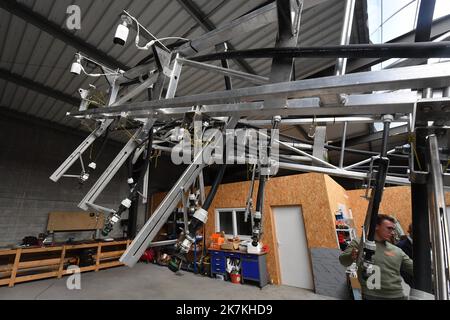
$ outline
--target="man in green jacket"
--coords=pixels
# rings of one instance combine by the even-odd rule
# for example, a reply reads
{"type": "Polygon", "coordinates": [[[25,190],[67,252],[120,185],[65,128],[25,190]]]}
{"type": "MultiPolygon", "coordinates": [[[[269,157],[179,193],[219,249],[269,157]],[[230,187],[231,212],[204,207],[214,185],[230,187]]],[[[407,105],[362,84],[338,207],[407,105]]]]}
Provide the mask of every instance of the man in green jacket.
{"type": "MultiPolygon", "coordinates": [[[[395,220],[391,217],[387,215],[379,214],[377,218],[377,222],[375,235],[376,249],[373,259],[375,268],[375,272],[365,281],[362,276],[362,261],[358,267],[358,278],[361,285],[363,299],[368,300],[393,299],[391,300],[408,299],[404,295],[402,285],[402,279],[400,273],[400,269],[411,275],[413,274],[413,262],[401,249],[389,242],[395,230],[395,220]]],[[[343,253],[340,255],[339,260],[341,264],[347,267],[357,260],[359,253],[359,241],[353,240],[343,253]]]]}

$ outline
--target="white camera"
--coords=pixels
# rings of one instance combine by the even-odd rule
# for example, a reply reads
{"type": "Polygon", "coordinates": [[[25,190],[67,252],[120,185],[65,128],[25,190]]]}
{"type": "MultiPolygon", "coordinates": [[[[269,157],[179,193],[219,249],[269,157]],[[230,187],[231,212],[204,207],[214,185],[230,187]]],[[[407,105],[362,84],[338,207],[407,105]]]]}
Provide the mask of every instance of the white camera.
{"type": "Polygon", "coordinates": [[[122,45],[123,46],[126,42],[129,34],[129,30],[128,25],[132,25],[130,24],[132,23],[130,18],[126,16],[122,16],[122,23],[118,25],[114,38],[113,42],[116,44],[122,45]]]}
{"type": "Polygon", "coordinates": [[[77,75],[80,75],[82,68],[80,59],[77,59],[77,61],[73,62],[71,66],[70,72],[77,75]]]}
{"type": "Polygon", "coordinates": [[[128,34],[129,34],[129,30],[125,23],[118,25],[113,42],[116,44],[124,45],[127,40],[128,34]]]}

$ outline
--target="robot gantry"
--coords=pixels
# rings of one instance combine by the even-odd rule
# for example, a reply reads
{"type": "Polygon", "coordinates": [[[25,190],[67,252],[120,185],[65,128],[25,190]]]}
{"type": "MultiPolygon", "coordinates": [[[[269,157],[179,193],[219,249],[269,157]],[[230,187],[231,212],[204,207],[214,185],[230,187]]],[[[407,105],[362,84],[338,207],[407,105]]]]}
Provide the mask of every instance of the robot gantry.
{"type": "MultiPolygon", "coordinates": [[[[278,169],[320,173],[365,181],[368,190],[369,204],[361,244],[361,258],[367,275],[372,273],[372,258],[375,251],[374,235],[376,219],[385,184],[410,185],[421,194],[415,201],[428,203],[427,221],[431,230],[422,241],[432,243],[436,298],[449,299],[449,218],[446,213],[444,189],[450,182],[446,169],[449,159],[450,79],[450,62],[433,63],[432,58],[449,58],[450,54],[449,33],[432,40],[417,33],[415,44],[349,44],[355,1],[347,0],[340,46],[304,47],[299,42],[301,16],[307,1],[279,0],[251,12],[221,27],[192,40],[177,37],[157,38],[126,10],[122,12],[113,42],[123,46],[134,32],[136,49],[148,51],[149,57],[130,70],[111,69],[81,53],[77,54],[71,68],[71,73],[93,77],[106,77],[110,87],[102,94],[108,97],[107,103],[95,102],[96,88],[79,89],[82,101],[78,111],[70,112],[66,116],[95,121],[96,128],[49,178],[56,182],[63,177],[75,177],[85,182],[97,167],[95,160],[85,167],[82,156],[95,140],[101,138],[106,141],[110,127],[125,122],[133,125],[133,135],[77,206],[84,210],[96,210],[110,214],[102,234],[107,236],[135,200],[147,198],[150,158],[154,149],[171,152],[173,163],[189,165],[137,235],[120,260],[131,268],[150,245],[175,244],[176,252],[168,266],[176,272],[195,240],[197,231],[206,223],[210,206],[227,167],[237,163],[248,163],[252,169],[252,181],[246,204],[246,217],[253,220],[252,246],[258,247],[263,231],[263,209],[265,185],[278,169]],[[380,150],[366,159],[348,166],[343,165],[347,127],[355,123],[376,123],[383,123],[382,145],[380,150]],[[185,66],[224,75],[225,90],[185,96],[177,96],[177,87],[185,66]],[[118,208],[106,208],[95,201],[125,161],[143,168],[138,178],[128,175],[129,195],[124,199],[118,199],[118,208]],[[274,23],[278,23],[278,34],[274,47],[243,50],[228,50],[226,41],[274,23]],[[318,78],[293,80],[294,58],[336,58],[335,75],[318,78]],[[179,239],[154,243],[154,239],[180,202],[183,206],[186,220],[185,229],[179,239]],[[345,123],[339,164],[332,164],[324,157],[326,124],[345,123]],[[346,74],[347,58],[403,58],[387,69],[346,74]],[[236,59],[272,59],[269,78],[228,68],[227,60],[236,59]],[[279,133],[279,127],[298,124],[313,124],[314,144],[288,140],[279,133]],[[406,122],[411,141],[388,150],[390,128],[393,122],[406,122]],[[408,178],[388,174],[391,157],[406,157],[409,162],[408,178]],[[220,170],[207,196],[203,184],[203,170],[213,163],[220,164],[220,170]],[[67,175],[67,170],[79,160],[82,165],[81,175],[67,175]],[[233,89],[232,79],[245,80],[250,86],[233,89]],[[87,73],[85,63],[95,64],[102,73],[87,73]],[[259,180],[255,207],[252,202],[255,180],[259,180]],[[417,58],[428,59],[428,64],[415,65],[417,58]],[[166,40],[177,40],[174,44],[165,46],[166,40]],[[187,221],[188,210],[194,213],[191,220],[187,221]],[[369,165],[367,170],[356,169],[364,165],[369,165]]],[[[413,224],[420,225],[421,221],[413,216],[413,224]]],[[[422,262],[417,258],[418,273],[422,262]]]]}

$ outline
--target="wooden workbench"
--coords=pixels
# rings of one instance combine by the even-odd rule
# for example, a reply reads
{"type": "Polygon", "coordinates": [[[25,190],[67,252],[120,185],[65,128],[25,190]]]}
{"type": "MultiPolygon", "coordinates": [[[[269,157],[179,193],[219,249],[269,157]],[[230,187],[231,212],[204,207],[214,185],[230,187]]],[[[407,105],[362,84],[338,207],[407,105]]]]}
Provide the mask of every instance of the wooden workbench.
{"type": "Polygon", "coordinates": [[[17,283],[53,277],[61,278],[63,275],[72,274],[74,271],[64,269],[66,264],[78,264],[79,260],[76,255],[77,250],[88,249],[96,250],[96,254],[92,255],[94,259],[94,264],[80,267],[80,272],[92,271],[124,265],[118,260],[132,240],[123,240],[121,241],[98,242],[41,247],[23,248],[0,250],[0,259],[7,262],[0,265],[0,286],[5,285],[12,287],[17,283]]]}

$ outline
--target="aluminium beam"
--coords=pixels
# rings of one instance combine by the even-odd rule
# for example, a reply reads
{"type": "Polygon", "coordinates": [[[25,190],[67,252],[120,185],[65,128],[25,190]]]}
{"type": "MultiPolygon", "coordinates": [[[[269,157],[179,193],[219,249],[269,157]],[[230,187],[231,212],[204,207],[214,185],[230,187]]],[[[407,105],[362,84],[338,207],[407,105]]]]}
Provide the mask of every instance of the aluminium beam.
{"type": "MultiPolygon", "coordinates": [[[[94,202],[123,164],[129,157],[143,142],[153,128],[156,119],[152,117],[146,117],[143,127],[139,128],[132,137],[115,158],[78,205],[82,210],[88,210],[88,204],[94,202]]],[[[162,92],[162,83],[164,82],[166,75],[161,72],[152,77],[150,77],[142,84],[129,93],[134,96],[147,88],[150,84],[155,82],[155,76],[157,78],[156,85],[154,89],[155,93],[155,99],[159,99],[162,92]]],[[[175,58],[173,66],[168,76],[170,79],[166,94],[166,98],[171,98],[175,96],[181,70],[181,67],[175,58]]],[[[167,60],[162,67],[166,67],[171,62],[167,60]]],[[[122,99],[129,98],[129,95],[125,95],[122,99]]],[[[107,107],[108,110],[115,107],[107,107]]]]}
{"type": "MultiPolygon", "coordinates": [[[[412,88],[431,87],[440,88],[450,86],[450,61],[436,64],[423,66],[416,66],[394,69],[365,72],[336,76],[279,83],[239,89],[186,96],[156,101],[150,101],[131,103],[111,108],[107,111],[136,111],[170,107],[174,108],[181,107],[190,107],[194,105],[201,105],[231,103],[237,103],[245,101],[260,100],[272,96],[282,96],[287,95],[288,99],[305,98],[336,94],[348,94],[386,90],[394,90],[412,88]]],[[[102,113],[105,110],[89,110],[89,114],[102,113]]],[[[72,115],[88,114],[86,110],[84,113],[68,113],[72,115]]]]}
{"type": "Polygon", "coordinates": [[[94,46],[89,44],[69,31],[64,29],[60,25],[48,20],[47,18],[34,11],[25,5],[13,0],[6,1],[0,1],[0,8],[1,8],[29,23],[67,44],[96,60],[101,61],[106,65],[112,69],[119,68],[123,70],[128,70],[129,67],[103,52],[99,50],[94,46]]]}
{"type": "MultiPolygon", "coordinates": [[[[212,31],[216,29],[216,27],[209,19],[201,10],[192,0],[176,0],[188,13],[205,31],[212,31]]],[[[256,73],[254,69],[244,60],[239,58],[234,60],[236,64],[246,72],[252,74],[256,73]]],[[[225,43],[229,50],[235,50],[234,46],[229,43],[225,43]]]]}
{"type": "MultiPolygon", "coordinates": [[[[315,129],[314,137],[313,152],[313,156],[316,158],[321,160],[321,163],[316,160],[313,161],[313,165],[317,165],[318,166],[324,163],[326,163],[327,151],[325,148],[327,127],[325,126],[316,126],[315,129]]],[[[342,149],[341,152],[343,152],[342,149]]]]}
{"type": "MultiPolygon", "coordinates": [[[[303,2],[297,3],[290,0],[277,0],[278,31],[275,48],[295,47],[298,45],[300,24],[303,7],[303,2]]],[[[293,57],[273,57],[272,62],[270,75],[269,79],[270,83],[278,83],[291,81],[293,73],[294,59],[293,57]]],[[[275,108],[280,105],[286,105],[287,95],[285,96],[267,96],[264,100],[264,106],[266,109],[271,108],[275,108]]]]}
{"type": "MultiPolygon", "coordinates": [[[[419,182],[419,178],[424,178],[426,175],[416,171],[418,167],[421,171],[426,170],[425,163],[431,164],[429,170],[430,174],[429,180],[434,179],[432,170],[437,170],[437,167],[432,168],[434,160],[427,137],[431,132],[426,128],[429,120],[422,118],[421,121],[417,119],[417,114],[422,112],[416,111],[414,115],[414,120],[411,124],[415,130],[414,143],[412,143],[410,166],[413,177],[411,185],[411,195],[412,217],[413,239],[414,244],[413,249],[414,264],[413,268],[414,282],[415,288],[424,291],[432,293],[432,283],[436,284],[441,277],[435,274],[433,275],[431,270],[432,264],[438,262],[432,260],[437,258],[431,254],[436,249],[434,241],[432,247],[430,242],[436,235],[431,231],[435,231],[432,221],[434,211],[433,202],[433,198],[435,200],[431,191],[433,187],[419,182]],[[427,150],[429,153],[427,157],[427,150]]],[[[430,41],[431,33],[432,18],[435,5],[435,0],[421,1],[418,16],[417,28],[414,33],[414,42],[430,41]]],[[[424,98],[431,98],[428,94],[432,93],[432,88],[423,85],[423,90],[422,94],[424,98]]],[[[439,272],[435,268],[434,272],[439,272]]],[[[436,291],[433,294],[438,295],[436,291]]]]}
{"type": "MultiPolygon", "coordinates": [[[[180,53],[184,57],[190,57],[195,56],[198,52],[209,49],[217,45],[246,33],[251,32],[272,23],[277,22],[276,7],[276,3],[274,2],[268,4],[232,21],[225,25],[209,32],[203,35],[198,38],[180,46],[174,50],[180,53]]],[[[329,1],[330,0],[309,0],[304,2],[304,10],[311,8],[319,4],[329,1]]],[[[148,64],[135,67],[136,71],[135,74],[140,72],[136,70],[145,68],[148,64]]]]}
{"type": "Polygon", "coordinates": [[[209,32],[190,42],[179,47],[176,51],[180,53],[182,56],[189,57],[195,55],[199,52],[213,47],[218,44],[222,43],[241,35],[255,30],[277,21],[276,8],[276,3],[273,2],[246,15],[235,20],[222,27],[209,32]]]}
{"type": "MultiPolygon", "coordinates": [[[[352,138],[346,140],[346,145],[349,146],[353,146],[372,142],[381,140],[383,135],[383,131],[380,131],[375,133],[367,135],[360,136],[352,138]]],[[[398,136],[405,136],[405,137],[409,134],[408,125],[403,125],[405,126],[401,126],[390,129],[389,137],[398,136]]],[[[339,140],[334,142],[331,144],[336,146],[340,145],[339,140]]],[[[400,119],[399,121],[402,122],[407,122],[407,120],[400,119]]],[[[376,122],[380,122],[379,118],[376,122]]]]}
{"type": "MultiPolygon", "coordinates": [[[[361,117],[350,117],[327,117],[309,118],[287,119],[282,119],[279,124],[280,126],[287,125],[293,125],[316,124],[320,125],[323,124],[335,124],[344,122],[355,123],[370,123],[381,122],[380,117],[371,116],[361,117]]],[[[268,126],[272,124],[272,120],[248,120],[244,119],[239,122],[245,124],[256,126],[268,126]]],[[[400,117],[393,120],[392,122],[403,122],[408,121],[408,118],[404,117],[400,117]]]]}
{"type": "MultiPolygon", "coordinates": [[[[361,161],[348,166],[344,167],[344,170],[349,170],[367,163],[370,163],[373,159],[374,158],[369,158],[361,161]]],[[[396,150],[394,149],[388,150],[386,154],[389,155],[395,152],[396,150]]],[[[392,167],[391,165],[390,167],[392,167]]]]}
{"type": "MultiPolygon", "coordinates": [[[[195,55],[199,52],[213,47],[218,44],[222,43],[246,33],[251,32],[255,30],[277,21],[277,6],[275,2],[272,2],[245,15],[230,22],[222,27],[220,27],[209,32],[192,41],[181,46],[176,50],[183,56],[189,57],[195,55]]],[[[309,0],[304,2],[304,10],[325,2],[329,0],[309,0]]]]}
{"type": "MultiPolygon", "coordinates": [[[[120,259],[121,262],[130,267],[134,266],[151,243],[161,228],[165,223],[179,203],[182,199],[182,194],[187,191],[199,176],[205,166],[203,159],[203,155],[206,150],[210,150],[214,148],[220,140],[217,140],[213,142],[209,141],[198,153],[194,158],[194,159],[171,189],[155,211],[123,254],[120,259]]],[[[233,129],[236,125],[240,117],[236,116],[230,118],[225,128],[226,129],[233,129]]]]}
{"type": "Polygon", "coordinates": [[[449,226],[448,221],[447,210],[443,185],[442,167],[439,155],[439,147],[437,138],[434,134],[427,137],[427,145],[429,160],[428,197],[429,209],[430,233],[432,245],[434,277],[434,292],[437,300],[450,300],[450,257],[449,259],[450,249],[449,226]]]}
{"type": "Polygon", "coordinates": [[[155,83],[158,77],[158,73],[155,73],[147,78],[147,79],[136,87],[129,91],[128,93],[121,97],[110,106],[111,107],[117,106],[127,102],[129,100],[139,95],[143,91],[148,89],[151,85],[155,83]]]}
{"type": "MultiPolygon", "coordinates": [[[[337,169],[337,167],[331,164],[324,160],[322,159],[324,158],[319,155],[318,157],[314,152],[314,145],[313,148],[313,155],[311,155],[297,148],[296,148],[289,144],[278,140],[274,138],[274,143],[278,144],[278,145],[297,153],[301,155],[309,158],[313,160],[314,162],[326,167],[333,169],[337,169]]],[[[260,132],[258,133],[263,136],[267,137],[269,136],[264,134],[260,132]]],[[[325,143],[324,143],[322,147],[323,148],[325,143]]],[[[323,137],[324,139],[324,135],[323,133],[323,137]]]]}
{"type": "MultiPolygon", "coordinates": [[[[264,109],[263,102],[210,105],[201,106],[197,109],[193,107],[156,109],[152,111],[126,111],[126,116],[130,118],[135,118],[151,116],[157,117],[159,120],[170,119],[175,116],[181,116],[188,112],[198,111],[215,117],[228,116],[234,112],[238,112],[243,116],[260,116],[264,115],[272,118],[275,110],[281,116],[291,116],[289,115],[314,117],[321,116],[339,116],[362,115],[380,115],[393,112],[401,114],[408,114],[413,112],[414,105],[417,101],[417,94],[413,92],[400,92],[398,93],[385,93],[354,95],[347,96],[344,106],[339,108],[335,107],[322,107],[319,98],[314,98],[294,99],[288,100],[286,106],[278,109],[264,109]]],[[[96,118],[113,118],[122,114],[122,110],[112,112],[106,111],[99,113],[72,112],[67,114],[79,118],[87,117],[96,118]]]]}
{"type": "MultiPolygon", "coordinates": [[[[144,130],[143,128],[139,128],[135,133],[111,163],[81,201],[78,205],[78,207],[86,211],[89,209],[89,204],[94,204],[95,201],[100,194],[115,175],[120,168],[138,146],[139,144],[137,138],[141,136],[144,130]]],[[[149,121],[150,131],[155,120],[150,119],[149,121]]]]}
{"type": "MultiPolygon", "coordinates": [[[[344,22],[343,27],[341,33],[341,38],[340,45],[347,45],[350,43],[350,39],[352,28],[355,9],[355,0],[346,0],[346,6],[344,18],[344,22]]],[[[341,168],[343,167],[345,152],[345,147],[347,132],[348,123],[344,122],[342,134],[341,149],[340,154],[339,167],[341,168]]],[[[335,75],[344,75],[346,72],[347,62],[347,58],[338,58],[335,70],[335,75]]],[[[337,96],[339,100],[340,102],[340,96],[337,96]]]]}
{"type": "MultiPolygon", "coordinates": [[[[328,168],[306,165],[287,163],[279,162],[279,168],[282,169],[305,172],[314,172],[327,174],[332,176],[336,176],[353,179],[361,180],[365,180],[369,178],[368,173],[351,171],[338,168],[334,169],[332,168],[328,168]]],[[[386,183],[398,185],[410,185],[409,179],[405,178],[395,177],[391,176],[387,176],[386,183]]]]}
{"type": "Polygon", "coordinates": [[[50,180],[57,182],[67,171],[80,157],[92,144],[93,142],[105,132],[115,119],[106,119],[103,123],[86,138],[73,152],[55,171],[50,177],[50,180]]]}
{"type": "MultiPolygon", "coordinates": [[[[81,160],[81,164],[83,167],[82,155],[96,139],[103,135],[109,128],[112,123],[113,123],[114,119],[105,119],[101,121],[101,125],[88,136],[74,151],[57,169],[50,177],[51,181],[57,182],[70,168],[74,164],[78,158],[81,160]]],[[[108,106],[111,106],[116,101],[119,90],[119,85],[115,81],[115,77],[112,80],[110,89],[111,91],[108,103],[108,106]]],[[[85,101],[83,99],[82,105],[85,101]]],[[[81,170],[84,172],[84,168],[81,170]]],[[[122,100],[123,102],[127,100],[122,100]]]]}
{"type": "Polygon", "coordinates": [[[178,61],[184,65],[186,65],[200,69],[208,71],[222,74],[240,79],[248,81],[255,84],[267,84],[270,80],[266,77],[260,76],[231,69],[224,68],[209,64],[202,63],[187,59],[178,58],[178,61]]]}

